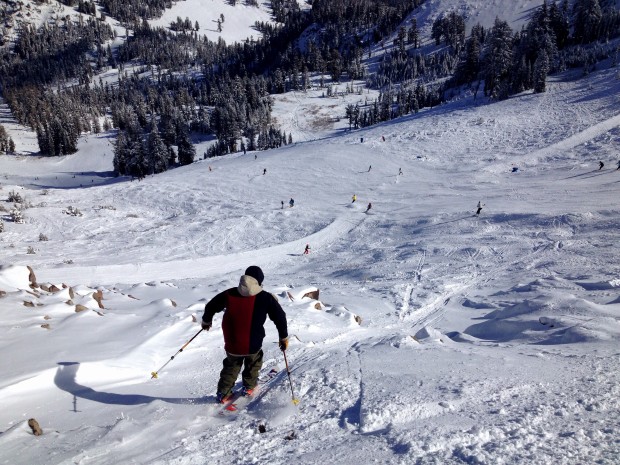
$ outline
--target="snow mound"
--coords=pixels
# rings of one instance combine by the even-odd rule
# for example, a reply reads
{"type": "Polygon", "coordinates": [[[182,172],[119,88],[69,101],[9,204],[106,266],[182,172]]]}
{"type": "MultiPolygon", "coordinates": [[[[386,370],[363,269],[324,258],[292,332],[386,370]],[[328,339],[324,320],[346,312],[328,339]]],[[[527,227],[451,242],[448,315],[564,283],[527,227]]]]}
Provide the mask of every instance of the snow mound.
{"type": "Polygon", "coordinates": [[[414,335],[414,339],[419,342],[442,342],[443,334],[439,331],[429,326],[426,326],[421,329],[414,335]]]}
{"type": "Polygon", "coordinates": [[[32,271],[28,266],[12,265],[0,265],[0,289],[5,290],[13,290],[11,291],[22,289],[22,290],[30,288],[31,280],[30,278],[32,271]]]}

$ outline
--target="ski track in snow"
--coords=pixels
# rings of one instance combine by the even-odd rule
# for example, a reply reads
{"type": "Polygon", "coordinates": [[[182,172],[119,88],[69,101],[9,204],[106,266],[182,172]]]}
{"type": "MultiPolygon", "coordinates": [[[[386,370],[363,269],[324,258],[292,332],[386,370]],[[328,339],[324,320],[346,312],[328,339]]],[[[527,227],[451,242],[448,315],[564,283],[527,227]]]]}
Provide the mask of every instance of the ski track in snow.
{"type": "Polygon", "coordinates": [[[307,242],[311,242],[317,246],[325,247],[332,241],[346,234],[364,219],[349,214],[337,218],[327,227],[313,234],[298,240],[262,249],[241,252],[225,255],[167,262],[159,262],[119,265],[104,265],[84,267],[65,267],[58,269],[49,269],[41,268],[37,270],[37,274],[43,281],[54,282],[60,278],[62,282],[81,282],[88,285],[94,284],[99,285],[104,284],[144,282],[155,280],[163,281],[177,279],[201,278],[242,270],[244,263],[265,262],[265,257],[269,257],[268,266],[275,266],[289,258],[292,251],[301,250],[307,242]]]}

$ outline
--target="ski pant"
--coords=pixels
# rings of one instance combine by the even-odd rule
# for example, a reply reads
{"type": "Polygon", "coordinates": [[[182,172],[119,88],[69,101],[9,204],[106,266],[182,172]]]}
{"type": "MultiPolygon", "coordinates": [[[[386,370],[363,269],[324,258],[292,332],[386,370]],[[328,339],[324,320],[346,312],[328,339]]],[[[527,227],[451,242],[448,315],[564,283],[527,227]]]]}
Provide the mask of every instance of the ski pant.
{"type": "Polygon", "coordinates": [[[223,361],[223,366],[217,388],[217,391],[225,395],[231,392],[243,366],[242,379],[243,386],[249,389],[253,389],[257,384],[259,373],[263,363],[263,352],[261,348],[259,352],[245,356],[237,356],[228,354],[223,361]]]}

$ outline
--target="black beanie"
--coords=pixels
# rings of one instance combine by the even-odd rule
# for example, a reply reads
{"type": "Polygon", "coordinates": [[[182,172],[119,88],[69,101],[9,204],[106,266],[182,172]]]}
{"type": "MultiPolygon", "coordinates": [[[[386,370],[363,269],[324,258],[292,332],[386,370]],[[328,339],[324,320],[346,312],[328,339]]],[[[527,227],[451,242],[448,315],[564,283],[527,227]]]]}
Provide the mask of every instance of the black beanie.
{"type": "Polygon", "coordinates": [[[260,267],[256,266],[251,266],[246,269],[245,274],[246,275],[250,276],[256,279],[259,285],[261,285],[264,279],[264,275],[260,267]]]}

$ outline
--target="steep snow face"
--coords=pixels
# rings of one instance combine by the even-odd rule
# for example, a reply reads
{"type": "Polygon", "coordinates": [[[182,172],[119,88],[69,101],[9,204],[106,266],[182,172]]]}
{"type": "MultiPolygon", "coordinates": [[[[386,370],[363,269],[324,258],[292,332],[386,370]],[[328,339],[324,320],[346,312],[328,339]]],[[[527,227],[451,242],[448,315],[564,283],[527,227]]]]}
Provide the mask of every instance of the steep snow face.
{"type": "MultiPolygon", "coordinates": [[[[62,158],[0,157],[3,196],[15,190],[25,198],[22,225],[8,221],[12,203],[4,202],[0,279],[1,372],[0,448],[6,463],[284,464],[437,463],[567,464],[593,462],[614,464],[620,452],[616,436],[619,425],[620,256],[616,247],[619,209],[615,201],[620,175],[616,169],[620,144],[617,71],[605,68],[577,81],[569,75],[552,78],[545,95],[522,94],[500,103],[473,102],[470,97],[362,131],[347,131],[344,121],[315,133],[323,139],[290,145],[279,150],[205,160],[139,181],[111,177],[112,157],[106,134],[84,138],[76,155],[62,158]],[[272,322],[267,321],[264,372],[276,367],[280,372],[243,411],[222,417],[213,404],[223,353],[219,314],[210,332],[202,332],[181,352],[177,351],[198,332],[205,301],[236,283],[244,269],[254,263],[265,270],[264,288],[276,294],[289,319],[288,378],[272,322]],[[44,433],[35,438],[26,422],[34,417],[44,433]],[[39,287],[32,288],[26,265],[32,266],[39,287]]],[[[314,105],[344,111],[341,103],[313,92],[290,94],[276,103],[277,118],[296,136],[311,132],[314,105]]]]}

